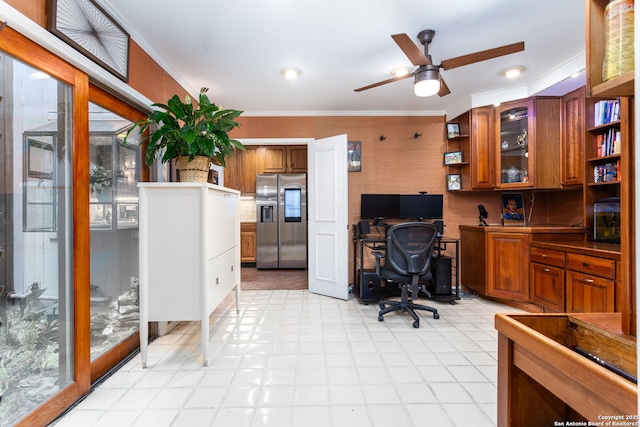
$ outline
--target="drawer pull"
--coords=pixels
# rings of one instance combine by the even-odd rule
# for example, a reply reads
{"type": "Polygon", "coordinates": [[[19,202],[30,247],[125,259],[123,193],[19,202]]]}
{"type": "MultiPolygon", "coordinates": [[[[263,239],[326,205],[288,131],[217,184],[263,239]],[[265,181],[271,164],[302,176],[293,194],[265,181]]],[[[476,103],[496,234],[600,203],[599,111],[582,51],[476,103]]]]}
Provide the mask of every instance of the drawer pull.
{"type": "Polygon", "coordinates": [[[545,259],[547,258],[547,255],[546,254],[542,254],[542,258],[545,259]]]}
{"type": "Polygon", "coordinates": [[[592,283],[595,281],[592,279],[584,279],[584,282],[588,283],[592,283]]]}
{"type": "Polygon", "coordinates": [[[584,267],[588,267],[589,265],[589,263],[587,262],[582,262],[582,266],[584,267]]]}
{"type": "Polygon", "coordinates": [[[546,268],[542,271],[546,273],[550,272],[550,269],[546,268]]]}

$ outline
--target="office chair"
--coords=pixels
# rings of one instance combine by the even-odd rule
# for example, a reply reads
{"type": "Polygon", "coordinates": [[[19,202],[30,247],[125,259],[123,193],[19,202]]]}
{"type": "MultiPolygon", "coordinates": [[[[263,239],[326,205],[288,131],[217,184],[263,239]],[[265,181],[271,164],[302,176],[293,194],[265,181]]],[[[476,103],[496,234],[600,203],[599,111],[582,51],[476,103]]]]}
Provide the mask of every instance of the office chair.
{"type": "Polygon", "coordinates": [[[413,303],[418,297],[420,289],[429,294],[422,283],[430,280],[432,276],[430,270],[432,253],[438,230],[434,225],[420,222],[409,222],[391,226],[387,232],[385,252],[372,252],[375,258],[376,273],[384,279],[397,283],[401,291],[401,300],[381,300],[379,304],[380,310],[378,320],[383,321],[383,316],[389,312],[402,310],[410,314],[414,320],[413,327],[419,329],[419,317],[414,310],[425,310],[433,313],[433,318],[438,319],[439,315],[436,309],[424,305],[413,303]],[[380,265],[383,258],[385,265],[380,265]]]}

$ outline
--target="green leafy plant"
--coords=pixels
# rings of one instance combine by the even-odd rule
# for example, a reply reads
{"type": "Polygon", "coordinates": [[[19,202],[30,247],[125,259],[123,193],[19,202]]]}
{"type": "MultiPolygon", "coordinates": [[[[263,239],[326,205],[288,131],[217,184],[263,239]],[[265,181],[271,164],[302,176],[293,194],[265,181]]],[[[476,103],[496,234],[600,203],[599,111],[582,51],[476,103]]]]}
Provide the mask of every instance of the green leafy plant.
{"type": "Polygon", "coordinates": [[[184,103],[176,94],[166,104],[156,103],[152,105],[158,108],[143,119],[137,122],[128,130],[123,142],[125,144],[131,132],[138,128],[141,134],[148,130],[154,131],[149,138],[145,157],[146,165],[151,166],[155,159],[160,156],[163,163],[179,156],[188,156],[190,161],[196,156],[206,156],[221,166],[225,166],[225,157],[234,153],[236,149],[246,150],[243,144],[236,140],[230,139],[227,133],[241,124],[234,120],[244,112],[228,109],[223,110],[209,100],[207,94],[208,88],[201,88],[199,95],[198,106],[194,107],[187,93],[184,103]]]}

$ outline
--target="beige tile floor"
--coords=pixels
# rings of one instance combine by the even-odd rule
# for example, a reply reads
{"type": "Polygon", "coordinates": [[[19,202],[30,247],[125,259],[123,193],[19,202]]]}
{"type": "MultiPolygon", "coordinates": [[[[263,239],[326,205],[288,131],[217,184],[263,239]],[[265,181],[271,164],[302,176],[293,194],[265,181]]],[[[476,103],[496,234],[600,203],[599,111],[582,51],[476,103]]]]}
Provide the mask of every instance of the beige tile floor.
{"type": "Polygon", "coordinates": [[[383,323],[377,320],[377,304],[363,305],[353,295],[346,301],[317,295],[304,290],[243,290],[239,315],[235,310],[234,298],[230,296],[213,314],[209,340],[212,357],[208,367],[203,367],[199,344],[199,324],[192,322],[182,323],[168,335],[160,337],[150,344],[148,367],[142,370],[139,354],[99,385],[83,400],[55,423],[56,427],[79,426],[220,427],[259,426],[352,427],[451,426],[496,426],[497,336],[493,323],[495,313],[518,311],[481,298],[466,295],[455,305],[431,301],[423,301],[439,309],[440,319],[436,320],[427,312],[420,313],[421,326],[416,330],[407,314],[387,314],[383,323]]]}

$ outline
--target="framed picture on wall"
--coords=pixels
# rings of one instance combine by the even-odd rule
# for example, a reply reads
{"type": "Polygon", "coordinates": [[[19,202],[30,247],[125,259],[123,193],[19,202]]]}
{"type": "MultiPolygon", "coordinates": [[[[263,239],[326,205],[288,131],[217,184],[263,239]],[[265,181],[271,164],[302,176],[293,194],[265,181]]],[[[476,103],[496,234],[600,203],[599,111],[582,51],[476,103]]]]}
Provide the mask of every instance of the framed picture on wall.
{"type": "Polygon", "coordinates": [[[349,141],[347,146],[348,150],[347,156],[348,154],[348,172],[361,172],[361,149],[362,151],[361,141],[349,141]]]}
{"type": "Polygon", "coordinates": [[[460,128],[458,123],[447,123],[447,137],[448,139],[452,139],[456,138],[460,136],[460,128]]]}
{"type": "Polygon", "coordinates": [[[459,174],[448,174],[447,177],[447,189],[450,191],[460,190],[461,188],[461,175],[459,174]]]}
{"type": "Polygon", "coordinates": [[[455,152],[445,152],[444,155],[444,165],[452,165],[462,163],[463,159],[462,153],[461,151],[457,151],[455,152]]]}
{"type": "Polygon", "coordinates": [[[502,208],[502,222],[504,226],[525,226],[526,221],[525,218],[524,209],[523,192],[506,192],[501,194],[502,208]]]}

